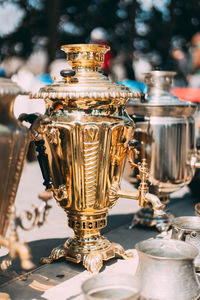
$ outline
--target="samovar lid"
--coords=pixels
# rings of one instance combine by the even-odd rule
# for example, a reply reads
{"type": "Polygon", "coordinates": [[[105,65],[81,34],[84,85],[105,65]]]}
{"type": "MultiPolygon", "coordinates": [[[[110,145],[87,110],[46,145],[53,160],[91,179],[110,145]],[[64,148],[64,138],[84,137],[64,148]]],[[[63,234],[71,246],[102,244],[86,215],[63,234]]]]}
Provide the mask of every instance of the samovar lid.
{"type": "Polygon", "coordinates": [[[9,95],[14,96],[20,94],[24,94],[24,92],[16,83],[9,79],[5,78],[0,78],[0,96],[9,95]]]}
{"type": "Polygon", "coordinates": [[[61,74],[64,78],[63,80],[41,88],[38,92],[31,95],[31,98],[39,98],[55,100],[59,99],[67,101],[74,100],[78,101],[79,106],[84,103],[96,100],[101,101],[120,100],[120,103],[125,103],[128,98],[138,98],[142,95],[138,91],[132,92],[126,87],[122,85],[114,83],[98,71],[104,60],[104,55],[110,48],[109,46],[97,44],[74,44],[70,45],[64,45],[60,48],[66,53],[68,62],[73,68],[70,70],[62,70],[61,74]]]}
{"type": "Polygon", "coordinates": [[[165,106],[169,107],[170,106],[177,106],[181,107],[196,106],[190,102],[185,101],[185,102],[181,100],[170,92],[170,91],[174,76],[176,75],[176,72],[166,71],[160,71],[156,70],[146,73],[144,73],[144,81],[147,86],[148,90],[148,91],[143,100],[136,100],[132,101],[131,98],[127,105],[132,106],[130,105],[134,105],[139,106],[137,105],[146,106],[161,107],[165,106]]]}

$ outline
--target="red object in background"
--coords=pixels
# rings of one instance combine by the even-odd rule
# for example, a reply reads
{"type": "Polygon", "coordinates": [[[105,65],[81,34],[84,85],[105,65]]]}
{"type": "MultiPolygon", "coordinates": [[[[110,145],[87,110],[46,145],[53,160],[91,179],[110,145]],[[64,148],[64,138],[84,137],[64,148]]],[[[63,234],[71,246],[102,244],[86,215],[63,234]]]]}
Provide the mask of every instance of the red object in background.
{"type": "Polygon", "coordinates": [[[105,72],[109,73],[110,70],[111,60],[112,59],[111,50],[110,50],[106,52],[104,56],[104,62],[102,66],[102,70],[105,72]]]}
{"type": "Polygon", "coordinates": [[[194,88],[185,87],[181,88],[173,88],[170,92],[176,96],[181,100],[189,101],[197,103],[200,103],[200,88],[194,88]]]}
{"type": "MultiPolygon", "coordinates": [[[[105,53],[104,57],[104,61],[101,68],[104,72],[109,73],[110,69],[111,61],[112,57],[111,50],[109,50],[105,53]]],[[[103,41],[98,41],[98,44],[109,46],[110,46],[107,42],[103,41]]]]}

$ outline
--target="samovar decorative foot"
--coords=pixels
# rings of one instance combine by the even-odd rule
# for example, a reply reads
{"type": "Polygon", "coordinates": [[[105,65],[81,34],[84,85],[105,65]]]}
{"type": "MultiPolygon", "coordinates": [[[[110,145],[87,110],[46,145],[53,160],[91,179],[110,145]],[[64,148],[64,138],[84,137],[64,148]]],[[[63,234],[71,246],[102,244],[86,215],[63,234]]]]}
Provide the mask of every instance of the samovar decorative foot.
{"type": "MultiPolygon", "coordinates": [[[[116,243],[111,243],[107,240],[108,244],[109,244],[107,248],[102,250],[94,251],[85,255],[78,253],[75,256],[74,254],[69,247],[66,246],[66,244],[58,246],[52,250],[50,255],[48,256],[50,257],[41,258],[40,262],[43,264],[49,264],[56,260],[57,260],[63,257],[67,260],[77,263],[79,263],[83,260],[83,266],[90,272],[94,274],[98,273],[102,267],[103,265],[103,261],[106,261],[113,258],[117,255],[121,256],[124,260],[125,259],[133,258],[133,253],[126,253],[124,249],[120,244],[116,243]],[[74,255],[69,255],[72,254],[74,255]]],[[[68,239],[67,244],[69,241],[68,239]]]]}
{"type": "Polygon", "coordinates": [[[61,258],[66,256],[67,254],[67,248],[64,247],[64,245],[59,245],[59,246],[53,249],[48,257],[43,257],[40,259],[40,263],[43,264],[49,264],[61,258]]]}
{"type": "Polygon", "coordinates": [[[116,243],[110,243],[110,246],[106,249],[96,252],[98,253],[92,252],[94,253],[89,253],[88,255],[84,255],[83,260],[83,264],[86,269],[90,272],[94,274],[99,272],[103,265],[103,261],[106,261],[113,258],[117,255],[121,256],[123,259],[127,259],[132,258],[134,257],[133,253],[126,253],[124,249],[120,244],[116,243]]]}
{"type": "Polygon", "coordinates": [[[76,236],[74,238],[70,238],[66,241],[64,245],[60,245],[52,250],[49,256],[44,258],[41,258],[40,262],[43,264],[49,264],[63,257],[67,260],[77,263],[83,262],[83,266],[90,272],[94,274],[98,273],[103,266],[103,262],[113,258],[118,255],[125,259],[133,258],[133,253],[131,252],[126,253],[124,249],[120,244],[116,243],[112,243],[104,237],[100,235],[96,235],[93,237],[89,237],[83,238],[76,236]]]}

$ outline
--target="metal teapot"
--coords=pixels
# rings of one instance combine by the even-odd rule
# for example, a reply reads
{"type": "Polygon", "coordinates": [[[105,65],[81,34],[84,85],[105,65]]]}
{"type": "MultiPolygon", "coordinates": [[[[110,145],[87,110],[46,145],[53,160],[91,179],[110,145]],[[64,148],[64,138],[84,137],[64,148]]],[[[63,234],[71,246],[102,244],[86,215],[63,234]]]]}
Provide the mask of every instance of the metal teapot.
{"type": "Polygon", "coordinates": [[[139,256],[139,260],[138,267],[136,271],[136,275],[140,281],[141,287],[141,298],[145,300],[175,300],[179,299],[184,300],[196,300],[200,295],[200,287],[194,267],[194,258],[198,255],[198,250],[191,244],[171,239],[167,240],[163,239],[149,239],[137,243],[135,247],[139,256]]]}

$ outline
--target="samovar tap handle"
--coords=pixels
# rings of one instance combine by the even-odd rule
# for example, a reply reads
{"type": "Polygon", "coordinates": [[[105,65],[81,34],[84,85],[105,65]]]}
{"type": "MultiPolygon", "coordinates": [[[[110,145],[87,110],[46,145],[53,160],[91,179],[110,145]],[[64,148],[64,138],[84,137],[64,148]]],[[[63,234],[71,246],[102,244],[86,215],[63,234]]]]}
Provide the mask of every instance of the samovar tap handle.
{"type": "Polygon", "coordinates": [[[162,216],[166,215],[165,210],[164,212],[165,205],[161,203],[160,199],[155,195],[150,193],[146,193],[144,198],[144,202],[148,204],[149,203],[150,203],[154,212],[154,215],[158,216],[162,216]]]}
{"type": "Polygon", "coordinates": [[[142,159],[142,162],[138,163],[138,167],[139,173],[136,177],[140,180],[140,184],[138,189],[139,191],[139,203],[141,207],[144,207],[150,204],[151,204],[152,208],[154,212],[154,215],[162,216],[166,214],[163,209],[165,208],[165,206],[156,195],[149,193],[148,180],[149,182],[149,171],[147,165],[146,159],[142,159]]]}
{"type": "Polygon", "coordinates": [[[142,162],[140,162],[136,164],[132,159],[133,153],[135,158],[137,158],[139,153],[139,152],[135,147],[138,143],[138,141],[134,140],[129,142],[128,155],[128,160],[132,169],[137,168],[139,172],[138,176],[136,177],[140,180],[140,184],[138,189],[139,190],[135,192],[119,190],[117,192],[117,196],[119,197],[132,199],[137,200],[139,200],[139,204],[141,207],[145,207],[149,205],[150,204],[153,210],[155,215],[162,216],[167,215],[164,211],[165,206],[156,195],[149,193],[148,180],[149,182],[149,171],[147,165],[146,159],[142,159],[142,162]]]}

